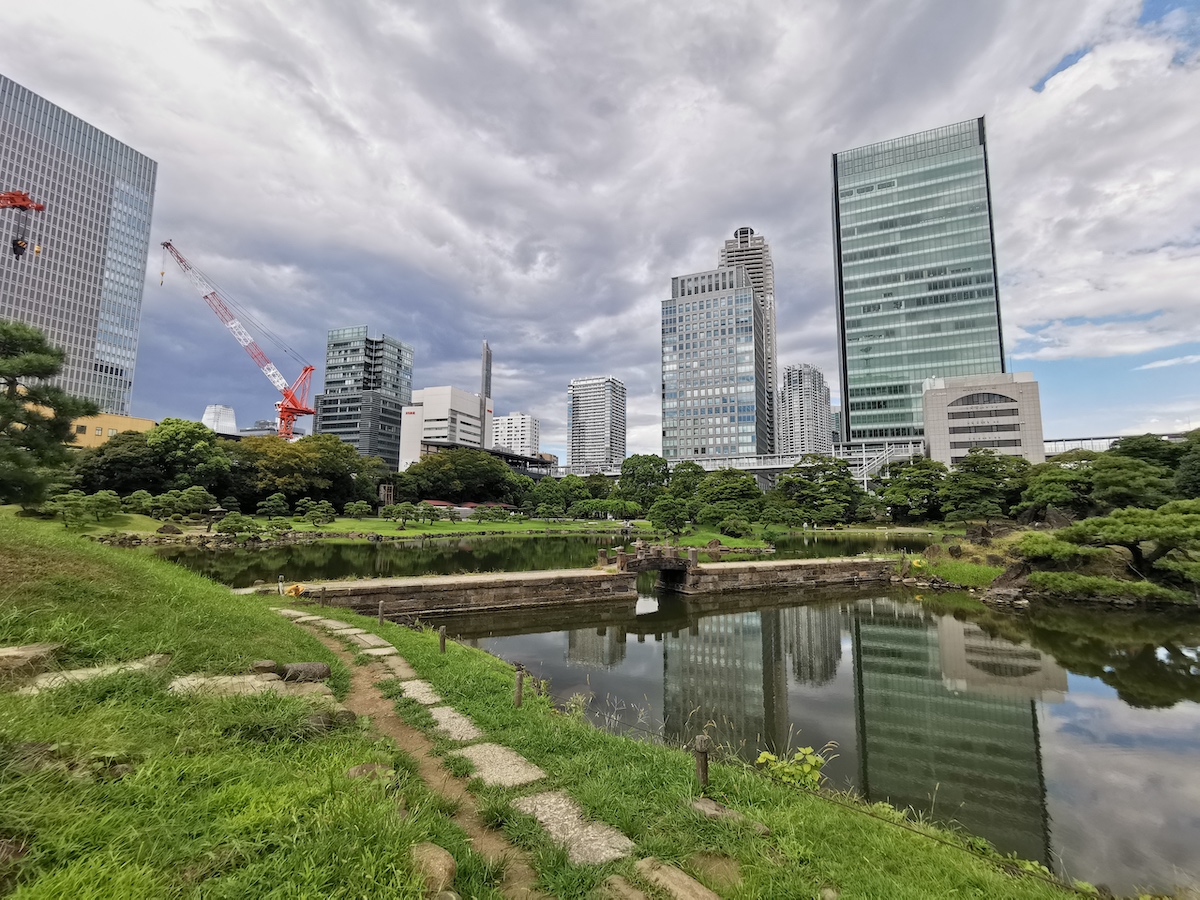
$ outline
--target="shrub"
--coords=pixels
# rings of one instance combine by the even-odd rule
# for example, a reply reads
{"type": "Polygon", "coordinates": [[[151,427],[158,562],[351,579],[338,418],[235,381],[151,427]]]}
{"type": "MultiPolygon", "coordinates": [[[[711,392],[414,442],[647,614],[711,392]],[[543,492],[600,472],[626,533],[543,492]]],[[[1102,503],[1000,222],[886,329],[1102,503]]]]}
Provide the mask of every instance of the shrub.
{"type": "Polygon", "coordinates": [[[747,520],[743,518],[732,517],[724,520],[719,524],[719,529],[720,533],[728,536],[739,538],[744,537],[752,533],[753,529],[751,523],[747,520]]]}
{"type": "Polygon", "coordinates": [[[1061,563],[1077,562],[1088,556],[1093,556],[1105,552],[1099,548],[1081,546],[1064,541],[1051,534],[1040,532],[1028,532],[1022,536],[1016,545],[1017,552],[1025,558],[1033,560],[1049,560],[1061,563]]]}
{"type": "Polygon", "coordinates": [[[1184,592],[1162,587],[1146,581],[1125,581],[1102,576],[1086,576],[1073,573],[1051,572],[1034,572],[1029,577],[1029,584],[1039,590],[1062,596],[1102,598],[1125,598],[1143,601],[1188,602],[1192,599],[1184,592]]]}

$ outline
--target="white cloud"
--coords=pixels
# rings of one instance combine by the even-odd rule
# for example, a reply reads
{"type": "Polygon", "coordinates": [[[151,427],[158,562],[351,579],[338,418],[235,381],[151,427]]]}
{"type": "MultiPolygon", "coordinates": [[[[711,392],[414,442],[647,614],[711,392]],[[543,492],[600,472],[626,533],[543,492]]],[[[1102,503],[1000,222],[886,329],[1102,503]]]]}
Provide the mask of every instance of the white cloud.
{"type": "Polygon", "coordinates": [[[1155,361],[1136,367],[1135,370],[1143,370],[1183,365],[1200,363],[1200,355],[1188,355],[1186,356],[1178,357],[1155,361]]]}

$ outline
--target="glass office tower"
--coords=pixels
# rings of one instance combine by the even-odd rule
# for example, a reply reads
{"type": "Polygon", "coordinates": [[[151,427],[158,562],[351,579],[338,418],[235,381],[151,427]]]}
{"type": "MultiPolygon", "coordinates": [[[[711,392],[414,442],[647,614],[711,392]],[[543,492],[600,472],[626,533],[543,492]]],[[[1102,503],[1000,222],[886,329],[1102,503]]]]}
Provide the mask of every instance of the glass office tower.
{"type": "Polygon", "coordinates": [[[922,382],[929,377],[991,374],[1004,371],[984,119],[980,118],[833,154],[833,214],[841,359],[843,440],[855,441],[922,438],[922,382]]]}
{"type": "Polygon", "coordinates": [[[29,251],[17,259],[7,250],[16,218],[9,209],[0,213],[3,252],[0,256],[0,319],[20,321],[36,327],[67,353],[66,365],[53,383],[72,394],[95,401],[105,413],[129,415],[156,178],[156,162],[0,74],[0,191],[24,191],[47,208],[31,214],[29,251]]]}

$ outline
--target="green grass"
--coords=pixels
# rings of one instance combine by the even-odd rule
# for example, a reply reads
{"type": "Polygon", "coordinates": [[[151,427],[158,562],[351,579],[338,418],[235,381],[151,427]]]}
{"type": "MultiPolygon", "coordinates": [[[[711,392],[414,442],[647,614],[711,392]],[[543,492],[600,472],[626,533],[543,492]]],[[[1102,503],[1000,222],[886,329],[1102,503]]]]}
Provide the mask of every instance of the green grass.
{"type": "Polygon", "coordinates": [[[315,638],[286,622],[260,602],[249,602],[198,576],[143,555],[96,545],[49,523],[0,516],[0,645],[42,640],[62,641],[67,665],[126,659],[157,651],[174,654],[168,670],[111,676],[27,697],[0,691],[0,837],[22,839],[31,850],[14,871],[0,872],[0,880],[15,876],[19,898],[306,897],[421,898],[423,889],[409,862],[408,847],[432,839],[456,856],[463,896],[499,897],[496,885],[500,872],[472,851],[464,833],[449,820],[454,807],[424,787],[411,760],[361,726],[314,733],[305,726],[311,707],[298,698],[269,695],[223,699],[175,695],[165,690],[171,676],[187,671],[242,672],[256,658],[330,661],[344,690],[347,670],[315,638]],[[385,762],[397,771],[390,781],[348,780],[344,771],[363,762],[385,762]]]}
{"type": "MultiPolygon", "coordinates": [[[[361,532],[406,537],[445,536],[465,534],[548,534],[581,533],[613,534],[621,532],[622,523],[599,520],[550,521],[538,519],[481,523],[468,520],[453,522],[443,520],[432,523],[409,522],[403,527],[397,522],[374,518],[355,519],[339,518],[332,522],[316,526],[293,519],[286,520],[290,529],[297,532],[350,533],[361,532]]],[[[647,527],[645,523],[635,522],[633,529],[635,533],[647,527]]]]}
{"type": "Polygon", "coordinates": [[[1107,598],[1117,598],[1143,601],[1194,604],[1194,598],[1186,592],[1161,586],[1145,581],[1130,581],[1102,576],[1091,576],[1062,572],[1033,572],[1028,580],[1031,587],[1051,594],[1068,597],[1107,598]]]}
{"type": "Polygon", "coordinates": [[[949,558],[943,558],[933,562],[921,559],[922,564],[920,568],[914,568],[912,575],[921,578],[939,577],[950,583],[972,588],[987,588],[1005,569],[1001,566],[995,566],[949,558]]]}
{"type": "Polygon", "coordinates": [[[767,546],[760,536],[764,526],[754,525],[755,532],[743,538],[738,538],[725,535],[716,530],[699,528],[678,538],[678,546],[704,548],[713,540],[718,540],[722,546],[734,548],[763,548],[767,546]]]}
{"type": "MultiPolygon", "coordinates": [[[[694,774],[694,760],[689,752],[614,736],[551,708],[549,700],[526,691],[522,709],[512,707],[515,674],[509,665],[482,652],[449,641],[446,655],[438,654],[436,633],[418,632],[343,612],[338,616],[387,637],[446,701],[473,719],[492,739],[515,749],[547,772],[547,780],[529,788],[504,789],[473,784],[485,820],[503,828],[507,838],[531,852],[543,892],[562,898],[585,898],[610,874],[632,875],[632,859],[595,867],[572,865],[536,824],[510,806],[516,796],[553,787],[569,792],[589,815],[617,827],[638,844],[633,858],[654,854],[702,877],[688,862],[697,853],[727,854],[740,862],[744,881],[731,897],[812,897],[825,885],[835,886],[847,897],[925,898],[929,897],[1046,898],[1066,896],[1058,887],[1003,871],[995,862],[965,851],[968,841],[978,847],[984,842],[919,823],[920,835],[864,814],[868,808],[851,800],[852,810],[774,782],[737,764],[713,764],[709,795],[770,827],[772,834],[764,839],[743,825],[703,819],[688,806],[700,793],[694,774]]],[[[399,698],[396,709],[417,728],[429,729],[432,721],[424,708],[399,698]]],[[[437,751],[448,752],[452,745],[432,734],[437,751]]]]}

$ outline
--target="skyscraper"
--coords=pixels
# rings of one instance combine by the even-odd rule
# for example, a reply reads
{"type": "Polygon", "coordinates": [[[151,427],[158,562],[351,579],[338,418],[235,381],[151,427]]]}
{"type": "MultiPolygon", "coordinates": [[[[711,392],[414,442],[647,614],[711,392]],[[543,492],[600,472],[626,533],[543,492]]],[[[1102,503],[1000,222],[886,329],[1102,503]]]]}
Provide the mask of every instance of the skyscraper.
{"type": "MultiPolygon", "coordinates": [[[[156,162],[0,74],[0,190],[22,190],[47,207],[44,212],[32,213],[30,251],[18,259],[6,252],[0,258],[0,318],[25,322],[42,330],[52,343],[67,351],[67,363],[53,383],[72,394],[94,400],[104,412],[129,416],[156,177],[156,162]]],[[[12,216],[2,216],[0,226],[6,231],[12,227],[12,216]]]]}
{"type": "Polygon", "coordinates": [[[399,464],[402,411],[412,400],[413,347],[386,335],[371,339],[367,325],[328,331],[323,392],[315,398],[314,434],[333,434],[355,447],[361,455],[381,457],[392,468],[399,464]]]}
{"type": "Polygon", "coordinates": [[[778,452],[779,422],[774,409],[778,388],[777,329],[774,284],[774,270],[770,247],[763,236],[755,234],[754,229],[749,227],[741,227],[734,231],[734,237],[725,241],[719,252],[718,265],[727,267],[742,265],[746,267],[758,301],[763,308],[764,346],[766,358],[767,395],[768,403],[764,413],[771,424],[771,448],[761,451],[767,453],[778,452]]]}
{"type": "Polygon", "coordinates": [[[531,457],[536,456],[540,451],[540,421],[531,415],[519,412],[515,412],[505,416],[498,416],[493,419],[494,448],[507,449],[516,454],[531,457]]]}
{"type": "Polygon", "coordinates": [[[488,343],[486,339],[482,342],[481,363],[480,419],[484,424],[484,433],[482,437],[482,449],[490,449],[494,444],[494,438],[492,430],[493,416],[492,385],[492,353],[488,343]]]}
{"type": "Polygon", "coordinates": [[[764,455],[773,452],[767,322],[767,309],[746,265],[740,264],[673,278],[670,298],[662,303],[662,454],[670,463],[700,456],[764,455]]]}
{"type": "Polygon", "coordinates": [[[626,388],[622,382],[610,375],[571,380],[568,389],[568,446],[570,471],[578,474],[619,468],[626,457],[626,388]]]}
{"type": "Polygon", "coordinates": [[[795,366],[786,366],[783,373],[776,412],[779,420],[778,437],[778,453],[785,455],[814,453],[827,454],[832,451],[830,392],[823,373],[807,363],[795,366]]]}
{"type": "Polygon", "coordinates": [[[1004,370],[984,119],[980,118],[833,154],[833,213],[839,332],[841,339],[842,437],[852,441],[923,437],[922,385],[925,378],[1000,373],[1004,370]]]}

